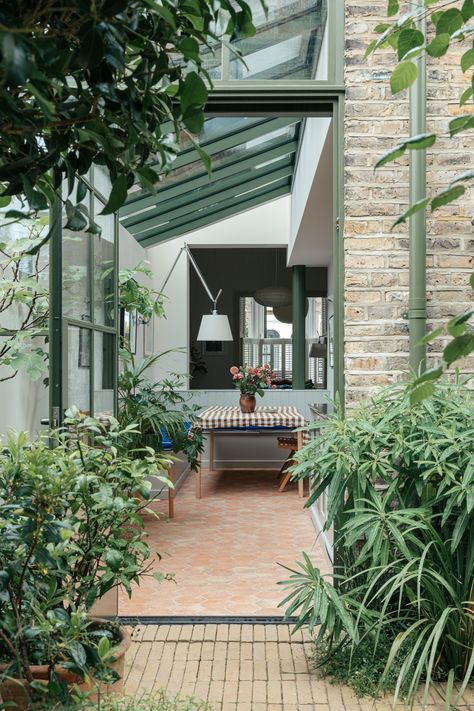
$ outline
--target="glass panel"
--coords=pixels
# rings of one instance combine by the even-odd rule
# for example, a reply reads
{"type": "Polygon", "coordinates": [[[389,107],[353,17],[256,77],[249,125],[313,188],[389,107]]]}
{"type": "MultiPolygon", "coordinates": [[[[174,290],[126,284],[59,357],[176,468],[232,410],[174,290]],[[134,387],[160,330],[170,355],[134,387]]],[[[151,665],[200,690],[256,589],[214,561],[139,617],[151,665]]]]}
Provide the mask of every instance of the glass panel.
{"type": "Polygon", "coordinates": [[[62,244],[63,272],[63,316],[83,320],[90,320],[91,316],[90,269],[90,234],[84,231],[72,231],[68,229],[63,229],[62,244]]]}
{"type": "Polygon", "coordinates": [[[251,7],[257,31],[255,36],[234,42],[234,46],[240,51],[245,60],[245,64],[234,57],[230,60],[230,78],[260,80],[292,78],[297,79],[328,78],[321,75],[319,64],[324,62],[321,52],[327,16],[327,0],[271,0],[267,1],[268,13],[266,17],[259,0],[248,0],[251,7]]]}
{"type": "MultiPolygon", "coordinates": [[[[115,220],[114,215],[105,215],[95,214],[95,220],[102,229],[101,235],[92,235],[94,290],[94,322],[101,325],[113,326],[115,314],[114,283],[115,274],[114,247],[114,232],[115,220]]],[[[99,201],[95,201],[95,213],[100,212],[102,205],[99,201]]]]}
{"type": "Polygon", "coordinates": [[[115,334],[105,333],[96,330],[94,333],[94,416],[98,417],[100,416],[113,415],[114,411],[114,374],[115,352],[115,334]]]}
{"type": "MultiPolygon", "coordinates": [[[[48,310],[49,277],[48,275],[49,245],[43,246],[37,255],[25,255],[18,261],[21,254],[35,246],[46,236],[48,229],[48,215],[40,214],[37,220],[24,220],[20,223],[4,217],[5,213],[0,211],[0,239],[3,244],[0,256],[0,327],[6,329],[15,330],[23,326],[23,330],[27,329],[32,333],[48,328],[46,315],[48,310]],[[33,301],[21,303],[16,300],[12,306],[11,299],[10,284],[18,293],[27,290],[33,301]],[[33,308],[30,312],[30,304],[33,308]]],[[[14,201],[4,210],[21,209],[21,205],[14,201]]]]}
{"type": "MultiPolygon", "coordinates": [[[[228,164],[234,161],[260,152],[264,150],[270,149],[282,142],[293,139],[296,134],[296,129],[299,124],[294,124],[272,131],[228,149],[216,153],[211,157],[213,170],[228,164]]],[[[162,183],[163,188],[182,180],[191,178],[206,172],[201,160],[197,160],[189,164],[173,170],[162,183]]]]}
{"type": "Polygon", "coordinates": [[[75,406],[85,413],[90,414],[90,387],[91,365],[91,330],[69,325],[68,330],[67,375],[67,392],[66,403],[68,407],[75,406]]]}

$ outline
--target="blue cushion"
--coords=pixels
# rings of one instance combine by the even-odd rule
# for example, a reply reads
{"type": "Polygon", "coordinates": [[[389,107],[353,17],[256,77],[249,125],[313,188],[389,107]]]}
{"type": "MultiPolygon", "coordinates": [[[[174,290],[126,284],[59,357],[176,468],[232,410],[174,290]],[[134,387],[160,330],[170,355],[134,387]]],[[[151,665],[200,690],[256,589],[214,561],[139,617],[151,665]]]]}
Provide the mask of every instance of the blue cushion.
{"type": "MultiPolygon", "coordinates": [[[[160,429],[162,440],[162,446],[164,451],[171,451],[173,448],[173,444],[172,440],[166,431],[162,426],[160,429]]],[[[182,423],[186,434],[188,434],[193,424],[191,421],[186,421],[182,423]]]]}

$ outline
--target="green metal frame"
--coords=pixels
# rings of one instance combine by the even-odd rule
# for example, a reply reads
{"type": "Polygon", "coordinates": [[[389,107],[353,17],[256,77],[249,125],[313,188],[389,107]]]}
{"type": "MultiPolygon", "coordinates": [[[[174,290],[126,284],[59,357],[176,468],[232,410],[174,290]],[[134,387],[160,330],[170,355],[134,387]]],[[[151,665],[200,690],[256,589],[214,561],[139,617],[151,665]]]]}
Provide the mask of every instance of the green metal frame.
{"type": "Polygon", "coordinates": [[[174,162],[174,170],[193,164],[198,168],[198,173],[167,184],[166,179],[156,195],[141,192],[136,196],[131,195],[121,212],[122,223],[140,242],[145,239],[149,245],[177,236],[176,228],[183,234],[182,224],[188,225],[186,231],[193,231],[208,214],[213,214],[228,207],[237,212],[242,209],[239,198],[242,192],[267,186],[265,192],[281,187],[281,179],[286,178],[291,179],[294,169],[300,119],[287,117],[257,119],[252,125],[245,124],[238,130],[230,129],[201,144],[211,157],[245,144],[250,141],[272,135],[276,131],[294,127],[294,137],[283,136],[268,141],[266,147],[258,144],[238,155],[229,154],[228,159],[209,176],[197,152],[191,147],[182,152],[174,162]]]}
{"type": "MultiPolygon", "coordinates": [[[[67,389],[68,335],[69,326],[85,329],[91,333],[89,397],[91,414],[94,412],[94,356],[95,342],[94,333],[99,332],[114,335],[114,354],[112,375],[114,396],[114,413],[117,413],[117,390],[119,331],[118,298],[118,278],[114,279],[113,305],[114,315],[114,326],[106,326],[94,322],[94,262],[92,244],[95,235],[89,235],[88,266],[89,290],[91,302],[91,319],[85,321],[63,316],[63,291],[62,276],[63,270],[62,247],[62,207],[59,199],[51,212],[51,219],[54,226],[50,242],[50,315],[49,328],[50,332],[49,395],[49,421],[55,427],[62,425],[65,410],[71,403],[67,403],[67,389]]],[[[92,181],[85,180],[89,191],[89,209],[92,216],[101,210],[107,199],[94,187],[92,171],[92,181]]],[[[113,262],[116,274],[118,275],[118,256],[119,246],[118,233],[119,229],[118,216],[114,216],[113,262]]]]}

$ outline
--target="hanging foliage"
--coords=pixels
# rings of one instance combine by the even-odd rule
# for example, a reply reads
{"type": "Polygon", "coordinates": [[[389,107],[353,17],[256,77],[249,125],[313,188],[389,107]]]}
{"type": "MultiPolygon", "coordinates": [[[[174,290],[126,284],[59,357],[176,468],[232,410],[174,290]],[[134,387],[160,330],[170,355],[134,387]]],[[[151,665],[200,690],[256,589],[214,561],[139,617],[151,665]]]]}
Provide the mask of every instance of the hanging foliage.
{"type": "MultiPolygon", "coordinates": [[[[7,207],[12,196],[18,196],[23,203],[6,213],[13,221],[47,208],[54,201],[56,192],[66,177],[72,193],[76,175],[85,176],[93,164],[103,166],[110,175],[112,190],[103,214],[116,212],[126,199],[128,189],[136,182],[152,192],[177,154],[180,133],[184,131],[192,137],[202,129],[209,82],[199,49],[220,37],[249,36],[255,33],[250,7],[244,0],[130,0],[71,0],[66,4],[48,0],[1,0],[0,5],[0,196],[0,207],[7,207]]],[[[85,225],[85,206],[68,203],[68,227],[81,230],[85,225]]],[[[196,145],[209,170],[209,157],[196,145]]]]}

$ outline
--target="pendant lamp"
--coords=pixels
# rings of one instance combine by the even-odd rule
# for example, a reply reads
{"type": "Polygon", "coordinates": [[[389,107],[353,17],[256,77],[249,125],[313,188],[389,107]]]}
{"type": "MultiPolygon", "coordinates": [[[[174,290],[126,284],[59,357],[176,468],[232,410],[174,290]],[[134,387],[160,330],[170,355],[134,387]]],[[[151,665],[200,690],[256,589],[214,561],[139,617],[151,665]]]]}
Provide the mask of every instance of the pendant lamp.
{"type": "Polygon", "coordinates": [[[227,315],[218,314],[216,304],[222,292],[222,288],[214,298],[199,269],[187,244],[184,244],[180,250],[170,270],[160,291],[163,292],[176,265],[182,253],[185,252],[196,272],[208,295],[213,304],[212,314],[203,315],[200,326],[197,338],[198,341],[233,341],[232,333],[227,315]]]}
{"type": "Polygon", "coordinates": [[[291,289],[278,285],[278,251],[276,248],[275,253],[275,281],[274,285],[261,288],[255,291],[253,297],[256,302],[267,307],[281,307],[291,305],[292,299],[292,294],[291,289]]]}

